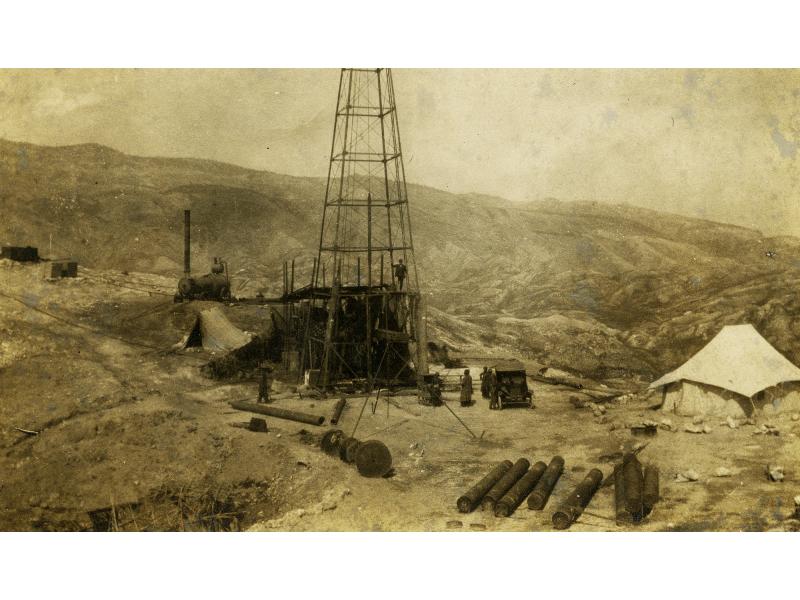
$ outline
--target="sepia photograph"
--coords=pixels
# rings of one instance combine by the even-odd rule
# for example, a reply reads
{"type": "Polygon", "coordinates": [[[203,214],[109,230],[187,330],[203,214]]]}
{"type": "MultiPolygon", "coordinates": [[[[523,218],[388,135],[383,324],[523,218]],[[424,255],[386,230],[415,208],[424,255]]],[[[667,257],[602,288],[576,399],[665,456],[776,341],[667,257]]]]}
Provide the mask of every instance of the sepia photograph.
{"type": "MultiPolygon", "coordinates": [[[[105,572],[115,586],[140,559],[142,593],[195,593],[180,583],[190,569],[202,595],[239,594],[226,580],[278,595],[350,592],[400,596],[522,593],[507,571],[552,573],[542,592],[555,593],[573,577],[593,587],[621,567],[653,586],[656,562],[682,557],[667,576],[696,590],[693,577],[715,584],[723,566],[702,561],[726,545],[738,572],[746,554],[785,554],[800,527],[800,76],[795,58],[693,56],[689,46],[639,60],[631,43],[597,45],[587,38],[597,6],[575,21],[577,49],[552,48],[546,25],[494,10],[495,42],[450,44],[434,18],[413,8],[396,9],[400,36],[367,14],[351,24],[334,4],[278,33],[279,16],[216,8],[205,25],[178,8],[134,11],[117,29],[88,24],[98,37],[75,35],[63,46],[43,32],[39,57],[4,52],[0,81],[0,552],[30,565],[39,554],[69,579],[105,572]],[[155,41],[149,52],[131,41],[144,35],[155,41]]],[[[747,589],[778,588],[787,575],[778,559],[747,589]]],[[[702,31],[677,13],[665,18],[695,41],[702,31]]],[[[74,13],[62,6],[48,16],[51,28],[74,13]]],[[[670,28],[652,35],[662,43],[682,37],[670,28]]]]}
{"type": "Polygon", "coordinates": [[[797,150],[800,143],[800,73],[792,70],[504,70],[348,68],[320,70],[8,70],[1,73],[4,109],[2,152],[2,380],[3,444],[2,529],[39,531],[345,531],[540,530],[757,531],[798,529],[800,508],[793,469],[800,454],[800,330],[797,150]]]}

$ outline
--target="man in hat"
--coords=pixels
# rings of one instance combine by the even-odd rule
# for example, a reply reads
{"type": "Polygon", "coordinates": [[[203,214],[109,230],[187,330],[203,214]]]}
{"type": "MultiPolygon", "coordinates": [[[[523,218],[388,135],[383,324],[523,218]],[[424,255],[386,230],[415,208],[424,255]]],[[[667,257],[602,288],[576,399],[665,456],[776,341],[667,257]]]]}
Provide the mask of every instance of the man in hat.
{"type": "Polygon", "coordinates": [[[489,377],[488,368],[484,366],[482,373],[480,374],[481,388],[481,393],[483,398],[485,399],[489,397],[489,377]]]}
{"type": "Polygon", "coordinates": [[[472,403],[473,384],[469,369],[465,369],[463,374],[460,379],[461,385],[460,402],[461,406],[470,406],[472,403]]]}
{"type": "Polygon", "coordinates": [[[403,290],[403,284],[407,274],[407,267],[403,263],[403,259],[399,259],[397,264],[393,265],[395,278],[397,281],[398,286],[398,290],[403,290]]]}
{"type": "Polygon", "coordinates": [[[259,366],[260,375],[261,375],[259,386],[258,403],[271,403],[270,395],[272,380],[272,367],[266,362],[262,362],[259,366]]]}

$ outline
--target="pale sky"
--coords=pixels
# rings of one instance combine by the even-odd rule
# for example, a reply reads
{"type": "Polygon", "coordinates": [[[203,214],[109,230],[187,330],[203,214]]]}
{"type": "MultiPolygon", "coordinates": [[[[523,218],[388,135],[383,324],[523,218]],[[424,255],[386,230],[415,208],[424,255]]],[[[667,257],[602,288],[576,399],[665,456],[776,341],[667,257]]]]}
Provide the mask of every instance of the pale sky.
{"type": "MultiPolygon", "coordinates": [[[[393,75],[408,181],[456,192],[479,192],[517,200],[552,198],[632,204],[758,228],[769,234],[800,234],[800,210],[798,177],[800,138],[800,71],[714,70],[393,70],[393,75]]],[[[0,138],[50,145],[96,142],[138,155],[209,158],[255,168],[302,176],[325,176],[339,76],[335,70],[0,70],[0,138]]]]}

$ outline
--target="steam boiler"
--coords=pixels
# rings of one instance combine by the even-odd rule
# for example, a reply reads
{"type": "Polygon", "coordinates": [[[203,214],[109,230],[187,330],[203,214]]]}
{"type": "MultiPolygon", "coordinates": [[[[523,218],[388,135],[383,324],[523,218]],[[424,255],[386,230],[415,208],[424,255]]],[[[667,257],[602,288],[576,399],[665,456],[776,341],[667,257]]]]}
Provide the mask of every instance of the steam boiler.
{"type": "Polygon", "coordinates": [[[230,299],[230,284],[227,263],[218,257],[214,257],[214,263],[211,268],[211,273],[198,277],[191,277],[190,250],[190,210],[184,210],[184,276],[178,281],[178,291],[174,298],[175,302],[180,302],[184,300],[207,300],[226,301],[230,299]]]}

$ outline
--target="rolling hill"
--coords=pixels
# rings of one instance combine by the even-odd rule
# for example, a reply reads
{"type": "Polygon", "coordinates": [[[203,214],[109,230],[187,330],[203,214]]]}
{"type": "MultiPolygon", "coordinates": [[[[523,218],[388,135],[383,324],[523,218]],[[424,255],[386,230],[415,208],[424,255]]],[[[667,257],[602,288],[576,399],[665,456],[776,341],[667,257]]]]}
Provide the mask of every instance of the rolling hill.
{"type": "MultiPolygon", "coordinates": [[[[795,363],[800,363],[800,303],[794,290],[800,282],[800,239],[763,237],[758,231],[629,206],[552,200],[521,204],[494,197],[454,194],[418,185],[408,185],[421,285],[427,294],[432,333],[454,347],[515,354],[594,377],[652,377],[679,364],[709,340],[723,324],[750,322],[795,363]]],[[[63,147],[46,147],[0,140],[0,243],[38,245],[47,256],[52,238],[52,255],[72,256],[91,267],[179,275],[182,258],[182,208],[193,210],[193,266],[203,271],[214,256],[225,256],[235,276],[234,293],[277,292],[282,260],[298,259],[298,281],[306,282],[317,243],[325,181],[318,178],[298,178],[205,160],[136,157],[94,144],[63,147]]]]}

